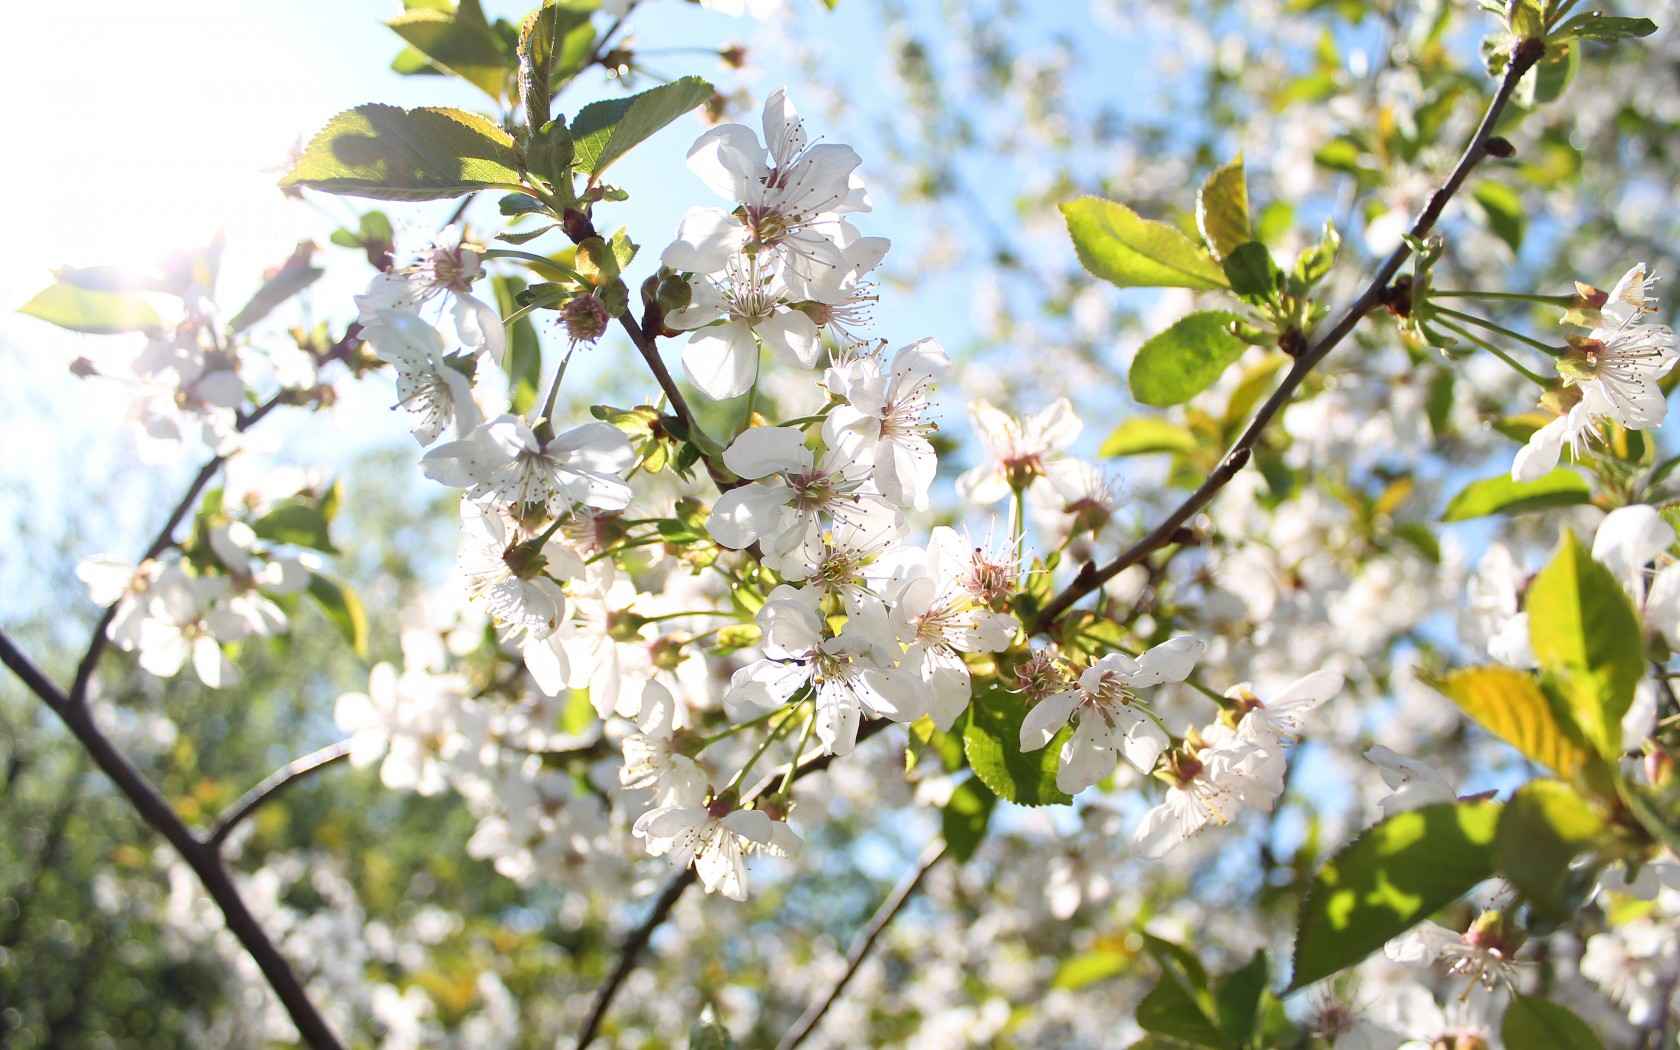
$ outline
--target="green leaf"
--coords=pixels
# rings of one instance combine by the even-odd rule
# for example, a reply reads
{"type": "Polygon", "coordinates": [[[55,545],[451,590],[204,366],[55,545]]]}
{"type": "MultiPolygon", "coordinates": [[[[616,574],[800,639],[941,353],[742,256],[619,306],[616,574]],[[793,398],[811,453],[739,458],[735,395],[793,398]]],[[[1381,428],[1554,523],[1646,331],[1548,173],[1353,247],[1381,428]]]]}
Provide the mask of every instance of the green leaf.
{"type": "Polygon", "coordinates": [[[1144,933],[1146,945],[1161,967],[1162,975],[1152,990],[1137,1006],[1135,1020],[1146,1031],[1205,1047],[1222,1048],[1228,1045],[1217,1019],[1217,1007],[1207,985],[1207,977],[1198,960],[1183,948],[1144,933]]]}
{"type": "Polygon", "coordinates": [[[594,103],[583,108],[572,121],[571,130],[575,144],[575,166],[595,177],[635,146],[708,99],[713,93],[712,85],[699,77],[689,76],[629,97],[594,103]]]}
{"type": "Polygon", "coordinates": [[[1247,1046],[1255,1032],[1261,1000],[1267,989],[1269,971],[1266,953],[1262,950],[1256,952],[1248,964],[1226,976],[1220,981],[1215,998],[1220,1027],[1231,1045],[1247,1046]]]}
{"type": "Polygon", "coordinates": [[[1572,36],[1598,41],[1613,42],[1625,39],[1646,37],[1654,33],[1659,27],[1649,18],[1616,17],[1595,13],[1581,15],[1569,20],[1553,32],[1554,39],[1572,36]]]}
{"type": "Polygon", "coordinates": [[[298,497],[293,497],[281,501],[271,510],[253,523],[253,529],[259,537],[275,542],[307,547],[329,553],[338,553],[331,541],[329,528],[330,520],[319,501],[298,497]]]}
{"type": "Polygon", "coordinates": [[[236,333],[246,330],[260,321],[285,301],[300,293],[323,275],[324,270],[310,264],[315,245],[307,241],[301,243],[289,258],[279,267],[267,276],[263,284],[253,296],[228,322],[230,330],[236,333]]]}
{"type": "Polygon", "coordinates": [[[1259,242],[1249,241],[1234,248],[1225,256],[1222,267],[1234,293],[1247,299],[1262,302],[1270,298],[1275,289],[1279,271],[1267,248],[1259,242]]]}
{"type": "Polygon", "coordinates": [[[1239,247],[1251,241],[1249,204],[1243,159],[1239,157],[1214,171],[1204,182],[1197,195],[1196,222],[1198,229],[1211,248],[1216,259],[1223,259],[1239,247]]]}
{"type": "Polygon", "coordinates": [[[1242,355],[1247,346],[1228,330],[1239,319],[1236,315],[1221,311],[1205,311],[1188,315],[1163,332],[1149,339],[1139,350],[1130,368],[1129,385],[1134,398],[1144,404],[1161,407],[1182,403],[1214,383],[1225,369],[1242,355]]]}
{"type": "Polygon", "coordinates": [[[1060,964],[1052,981],[1052,988],[1066,990],[1076,990],[1124,974],[1131,966],[1131,957],[1122,951],[1104,948],[1085,952],[1066,959],[1060,964]]]}
{"type": "Polygon", "coordinates": [[[1524,785],[1506,804],[1498,826],[1497,848],[1500,871],[1514,884],[1541,917],[1552,922],[1564,921],[1584,903],[1596,877],[1596,869],[1589,867],[1571,870],[1572,861],[1597,843],[1607,829],[1595,803],[1561,781],[1541,778],[1524,785]]]}
{"type": "Polygon", "coordinates": [[[1226,288],[1226,277],[1217,262],[1203,249],[1174,226],[1142,218],[1123,204],[1094,197],[1086,197],[1060,205],[1081,264],[1092,274],[1119,287],[1181,287],[1197,289],[1226,288]]]}
{"type": "Polygon", "coordinates": [[[408,10],[385,24],[437,68],[466,80],[499,102],[503,97],[510,65],[509,58],[495,33],[486,22],[475,0],[465,0],[456,12],[429,10],[408,10]]]}
{"type": "Polygon", "coordinates": [[[1123,421],[1108,436],[1099,448],[1099,455],[1105,458],[1167,452],[1171,453],[1190,452],[1199,447],[1198,439],[1188,428],[1156,417],[1140,416],[1123,421]]]}
{"type": "Polygon", "coordinates": [[[1432,805],[1395,814],[1366,831],[1319,871],[1301,907],[1291,989],[1298,989],[1356,963],[1390,939],[1403,932],[1494,874],[1494,841],[1500,807],[1493,802],[1464,802],[1432,805]]]}
{"type": "Polygon", "coordinates": [[[59,281],[35,296],[19,309],[22,313],[73,331],[94,334],[109,334],[132,331],[147,331],[161,328],[162,322],[153,307],[139,296],[124,293],[90,290],[59,281]]]}
{"type": "Polygon", "coordinates": [[[1588,1025],[1567,1008],[1544,999],[1516,994],[1507,1008],[1501,1027],[1501,1038],[1507,1050],[1603,1050],[1603,1045],[1588,1025]]]}
{"type": "MultiPolygon", "coordinates": [[[[536,329],[526,314],[508,328],[508,349],[506,361],[506,370],[509,380],[512,411],[523,415],[535,406],[540,390],[542,358],[541,347],[536,329]]],[[[528,286],[523,279],[515,276],[494,276],[491,282],[499,313],[504,320],[518,310],[517,296],[528,286]]]]}
{"type": "Polygon", "coordinates": [[[366,658],[368,630],[365,611],[359,598],[350,586],[312,572],[307,591],[319,604],[330,620],[335,624],[358,657],[366,658]]]}
{"type": "Polygon", "coordinates": [[[1562,720],[1532,674],[1505,667],[1489,666],[1460,670],[1449,675],[1436,686],[1484,729],[1508,743],[1531,760],[1550,769],[1569,780],[1588,765],[1589,753],[1577,738],[1575,728],[1562,720]]]}
{"type": "Polygon", "coordinates": [[[1457,522],[1495,514],[1514,514],[1590,502],[1591,492],[1586,479],[1572,469],[1560,467],[1533,481],[1517,482],[1504,474],[1472,482],[1452,498],[1440,519],[1445,522],[1457,522]]]}
{"type": "Polygon", "coordinates": [[[991,813],[998,798],[977,778],[970,778],[957,787],[943,809],[941,820],[942,832],[951,858],[959,863],[965,862],[973,856],[985,834],[991,813]]]}
{"type": "Polygon", "coordinates": [[[1542,670],[1567,705],[1567,713],[1589,743],[1605,758],[1614,761],[1621,753],[1621,722],[1632,701],[1634,691],[1645,670],[1640,622],[1614,573],[1593,559],[1572,532],[1566,531],[1554,558],[1533,581],[1526,600],[1532,649],[1542,670]]]}
{"type": "Polygon", "coordinates": [[[1301,250],[1297,257],[1294,274],[1308,290],[1328,275],[1339,252],[1341,244],[1341,235],[1332,221],[1326,220],[1318,243],[1301,250]]]}
{"type": "Polygon", "coordinates": [[[1022,697],[1006,689],[995,680],[977,690],[970,708],[968,724],[963,733],[964,751],[977,777],[999,797],[1021,805],[1034,806],[1070,803],[1073,798],[1055,787],[1061,747],[1072,731],[1066,728],[1042,750],[1023,753],[1019,748],[1020,728],[1028,707],[1022,697]]]}
{"type": "Polygon", "coordinates": [[[1514,254],[1520,250],[1526,228],[1527,219],[1520,194],[1508,185],[1490,181],[1483,181],[1476,186],[1473,192],[1474,199],[1480,206],[1490,230],[1509,246],[1514,254]]]}
{"type": "Polygon", "coordinates": [[[404,109],[389,105],[367,104],[336,115],[311,141],[294,167],[280,180],[281,189],[310,188],[325,192],[382,199],[415,201],[455,197],[479,190],[496,188],[521,190],[519,159],[512,137],[483,117],[460,110],[441,108],[404,109]]]}

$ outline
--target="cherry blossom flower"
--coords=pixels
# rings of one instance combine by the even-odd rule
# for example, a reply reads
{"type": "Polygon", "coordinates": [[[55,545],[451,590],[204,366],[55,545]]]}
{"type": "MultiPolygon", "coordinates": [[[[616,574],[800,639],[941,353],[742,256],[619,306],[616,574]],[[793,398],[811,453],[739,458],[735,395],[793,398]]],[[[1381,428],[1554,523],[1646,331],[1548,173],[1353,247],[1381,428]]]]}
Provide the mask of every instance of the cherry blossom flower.
{"type": "Polygon", "coordinates": [[[1381,814],[1385,818],[1406,810],[1434,804],[1457,801],[1457,793],[1451,782],[1435,768],[1425,763],[1399,754],[1386,747],[1374,746],[1365,752],[1366,759],[1378,767],[1384,783],[1391,789],[1391,793],[1380,801],[1381,814]]]}
{"type": "Polygon", "coordinates": [[[1389,959],[1398,963],[1439,967],[1450,975],[1466,977],[1487,987],[1508,986],[1517,974],[1519,965],[1513,957],[1524,942],[1506,914],[1498,910],[1489,910],[1481,913],[1462,934],[1432,921],[1425,921],[1386,943],[1383,951],[1389,959]]]}
{"type": "Polygon", "coordinates": [[[936,341],[926,338],[897,351],[888,372],[877,354],[858,356],[827,371],[827,389],[847,402],[832,409],[828,426],[861,434],[873,445],[874,479],[881,493],[896,505],[917,510],[928,508],[928,493],[937,469],[937,456],[928,438],[938,428],[931,418],[933,388],[949,367],[948,357],[936,341]]]}
{"type": "Polygon", "coordinates": [[[900,673],[889,681],[898,691],[897,707],[901,715],[930,716],[941,731],[949,728],[970,702],[971,678],[962,654],[976,652],[999,652],[1009,647],[1019,627],[1013,616],[988,609],[966,586],[971,549],[953,529],[941,526],[933,530],[926,549],[911,565],[889,603],[899,638],[907,643],[900,673]]]}
{"type": "Polygon", "coordinates": [[[214,601],[227,595],[229,584],[224,577],[189,576],[176,564],[163,569],[147,593],[146,617],[139,626],[137,647],[141,666],[150,674],[165,678],[173,677],[190,658],[198,679],[210,689],[230,687],[238,683],[240,675],[223,653],[212,618],[214,601]]]}
{"type": "Polygon", "coordinates": [[[500,507],[463,500],[460,505],[461,527],[458,564],[469,600],[481,601],[506,637],[518,641],[545,638],[558,628],[565,614],[566,600],[559,579],[583,577],[585,570],[582,558],[554,538],[540,545],[500,507]]]}
{"type": "Polygon", "coordinates": [[[423,457],[422,466],[433,479],[449,485],[466,488],[469,499],[494,502],[513,507],[540,507],[556,518],[580,506],[619,511],[629,504],[632,492],[621,476],[633,465],[636,455],[623,431],[604,422],[585,423],[554,434],[546,440],[539,439],[531,424],[516,415],[502,415],[478,427],[466,438],[436,446],[423,457]]]}
{"type": "Polygon", "coordinates": [[[732,255],[724,261],[716,276],[703,276],[692,283],[693,297],[689,305],[667,315],[666,321],[674,330],[693,330],[683,354],[684,367],[701,391],[714,400],[736,397],[751,390],[759,373],[759,341],[784,361],[809,369],[816,365],[822,348],[817,324],[795,304],[796,298],[776,273],[764,269],[756,259],[732,255]]]}
{"type": "Polygon", "coordinates": [[[1169,785],[1163,801],[1144,816],[1132,839],[1148,857],[1159,858],[1209,825],[1228,825],[1243,809],[1268,810],[1283,790],[1281,755],[1233,735],[1215,745],[1169,754],[1163,774],[1169,785]]]}
{"type": "Polygon", "coordinates": [[[1281,753],[1284,746],[1299,738],[1304,731],[1306,718],[1322,704],[1342,690],[1344,682],[1343,676],[1335,670],[1321,670],[1302,677],[1263,700],[1250,683],[1239,683],[1226,691],[1225,696],[1233,701],[1232,710],[1237,719],[1236,730],[1237,736],[1273,753],[1281,753]]]}
{"type": "Polygon", "coordinates": [[[464,708],[465,682],[457,676],[410,671],[400,675],[392,665],[383,662],[371,669],[368,692],[341,694],[333,710],[337,726],[351,735],[350,761],[359,768],[380,762],[381,782],[394,790],[412,790],[422,795],[438,795],[448,784],[448,769],[468,740],[456,717],[458,708],[464,708]]]}
{"type": "Polygon", "coordinates": [[[391,364],[396,374],[398,403],[393,407],[404,409],[411,418],[411,432],[422,446],[433,444],[453,422],[459,435],[464,437],[483,420],[472,397],[470,376],[446,359],[442,334],[415,314],[392,310],[380,310],[364,334],[379,356],[391,364]]]}
{"type": "Polygon", "coordinates": [[[1489,545],[1467,585],[1469,602],[1461,629],[1468,637],[1479,642],[1494,660],[1516,667],[1533,667],[1535,662],[1529,639],[1528,615],[1521,607],[1521,595],[1527,584],[1527,576],[1508,547],[1496,542],[1489,545]]]}
{"type": "Polygon", "coordinates": [[[806,444],[804,432],[795,427],[761,427],[746,429],[723,454],[727,468],[753,483],[730,489],[715,502],[707,521],[708,532],[720,545],[737,550],[761,542],[768,565],[796,578],[810,574],[821,554],[823,528],[827,521],[849,522],[861,527],[888,508],[873,486],[864,438],[824,424],[825,450],[819,459],[806,444]]]}
{"type": "Polygon", "coordinates": [[[971,404],[971,418],[976,432],[987,452],[987,461],[962,474],[957,481],[958,492],[967,501],[980,505],[995,503],[1013,491],[1026,489],[1039,479],[1076,468],[1062,454],[1077,438],[1083,426],[1070,401],[1062,397],[1034,415],[1018,421],[982,399],[971,404]]]}
{"type": "Polygon", "coordinates": [[[1184,681],[1207,646],[1189,635],[1172,638],[1135,658],[1119,653],[1107,655],[1081,673],[1076,687],[1040,700],[1028,712],[1021,725],[1019,745],[1024,752],[1044,748],[1071,719],[1076,725],[1075,733],[1063,746],[1057,780],[1058,789],[1073,795],[1107,777],[1121,755],[1141,771],[1149,771],[1169,742],[1167,734],[1140,706],[1139,690],[1164,683],[1184,681]]]}
{"type": "Polygon", "coordinates": [[[692,797],[705,790],[706,780],[705,772],[695,760],[680,749],[675,738],[675,725],[678,703],[663,685],[650,681],[644,688],[641,717],[638,722],[638,731],[624,738],[621,745],[624,760],[619,772],[619,784],[628,789],[650,788],[658,800],[692,797]]]}
{"type": "Polygon", "coordinates": [[[484,274],[482,251],[466,242],[464,226],[451,224],[413,258],[373,277],[365,294],[356,297],[360,323],[368,328],[381,324],[381,314],[387,311],[418,313],[431,302],[442,303],[450,313],[459,342],[474,354],[483,353],[500,363],[505,352],[506,340],[502,320],[494,308],[471,294],[471,285],[484,274]]]}
{"type": "Polygon", "coordinates": [[[892,698],[903,694],[890,681],[891,672],[878,657],[893,639],[873,635],[866,624],[849,623],[839,636],[826,637],[817,592],[782,586],[773,591],[756,617],[762,632],[763,657],[734,672],[729,689],[729,701],[769,709],[785,704],[803,687],[810,685],[815,705],[815,732],[827,753],[844,756],[853,749],[862,716],[883,715],[898,721],[913,721],[917,715],[901,710],[892,698]]]}
{"type": "Polygon", "coordinates": [[[707,274],[720,272],[736,257],[747,255],[765,265],[798,299],[833,299],[851,275],[842,245],[856,238],[842,227],[841,213],[868,210],[862,193],[854,191],[852,175],[862,160],[851,147],[835,144],[809,144],[804,125],[782,89],[768,96],[763,113],[764,145],[753,130],[741,124],[723,124],[702,134],[688,154],[690,168],[717,195],[740,202],[738,209],[693,208],[684,216],[676,240],[663,252],[662,263],[676,270],[707,274]]]}
{"type": "Polygon", "coordinates": [[[774,821],[763,811],[731,808],[728,803],[719,801],[706,805],[663,805],[650,810],[636,820],[632,833],[645,840],[650,855],[668,856],[678,869],[693,867],[704,889],[742,902],[748,891],[745,858],[754,851],[788,857],[800,847],[799,839],[785,823],[774,821]]]}

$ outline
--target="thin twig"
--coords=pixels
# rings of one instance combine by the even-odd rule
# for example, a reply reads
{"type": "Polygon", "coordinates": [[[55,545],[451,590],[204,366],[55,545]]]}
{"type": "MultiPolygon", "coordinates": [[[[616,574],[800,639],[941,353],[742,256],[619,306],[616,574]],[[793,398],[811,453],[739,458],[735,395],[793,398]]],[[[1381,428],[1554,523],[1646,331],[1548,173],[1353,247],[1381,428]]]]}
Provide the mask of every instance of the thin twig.
{"type": "MultiPolygon", "coordinates": [[[[600,988],[578,1037],[575,1050],[585,1050],[596,1038],[607,1013],[620,988],[633,970],[657,927],[662,924],[680,898],[696,880],[693,869],[689,867],[668,882],[649,914],[624,940],[617,964],[600,988]]],[[[768,772],[743,798],[743,803],[751,802],[774,789],[786,772],[785,767],[768,772]]],[[[834,754],[822,754],[799,764],[793,779],[798,780],[827,768],[835,760],[834,754]]],[[[861,743],[892,724],[887,719],[872,719],[861,725],[856,742],[861,743]]]]}
{"type": "MultiPolygon", "coordinates": [[[[1411,254],[1410,246],[1403,243],[1390,254],[1363,291],[1343,313],[1335,325],[1298,357],[1288,373],[1204,482],[1151,531],[1109,563],[1099,568],[1088,561],[1070,584],[1038,613],[1031,626],[1033,633],[1046,632],[1074,604],[1153,551],[1170,543],[1180,527],[1212,500],[1248,462],[1259,439],[1269,422],[1289,401],[1309,373],[1352,332],[1366,315],[1382,305],[1390,283],[1411,254]]],[[[1545,50],[1538,41],[1525,41],[1516,51],[1482,121],[1445,183],[1434,193],[1409,232],[1414,239],[1426,236],[1475,167],[1485,158],[1487,141],[1523,75],[1537,62],[1545,50]]]]}
{"type": "Polygon", "coordinates": [[[215,849],[194,836],[170,805],[99,729],[87,705],[79,698],[64,694],[0,631],[0,658],[65,724],[93,760],[126,797],[145,822],[165,838],[192,869],[222,913],[226,925],[256,963],[286,1009],[304,1042],[316,1050],[342,1050],[341,1045],[306,995],[299,979],[249,910],[215,849]]]}
{"type": "Polygon", "coordinates": [[[348,757],[351,749],[351,740],[346,739],[328,745],[296,759],[277,769],[247,792],[213,826],[204,841],[213,850],[219,851],[227,838],[239,823],[251,815],[256,809],[294,784],[348,757]]]}
{"type": "Polygon", "coordinates": [[[947,844],[942,840],[936,840],[928,845],[915,868],[904,877],[873,915],[862,933],[848,951],[846,968],[825,997],[811,1004],[777,1045],[777,1050],[795,1050],[814,1030],[831,1006],[836,1002],[883,932],[890,925],[933,867],[947,854],[947,844]]]}

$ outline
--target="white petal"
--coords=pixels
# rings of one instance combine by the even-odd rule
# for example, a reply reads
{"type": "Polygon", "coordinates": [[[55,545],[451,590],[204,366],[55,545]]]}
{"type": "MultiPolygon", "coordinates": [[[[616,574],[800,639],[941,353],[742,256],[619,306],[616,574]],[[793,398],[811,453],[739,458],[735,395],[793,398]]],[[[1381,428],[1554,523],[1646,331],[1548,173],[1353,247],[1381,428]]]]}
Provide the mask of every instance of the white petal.
{"type": "Polygon", "coordinates": [[[684,365],[694,383],[709,399],[722,400],[742,395],[752,388],[758,369],[758,348],[751,328],[745,322],[729,322],[697,330],[691,337],[682,354],[684,365]]]}
{"type": "Polygon", "coordinates": [[[1078,693],[1070,690],[1044,698],[1030,708],[1023,719],[1020,732],[1019,745],[1022,751],[1038,750],[1046,746],[1067,723],[1078,701],[1078,693]]]}

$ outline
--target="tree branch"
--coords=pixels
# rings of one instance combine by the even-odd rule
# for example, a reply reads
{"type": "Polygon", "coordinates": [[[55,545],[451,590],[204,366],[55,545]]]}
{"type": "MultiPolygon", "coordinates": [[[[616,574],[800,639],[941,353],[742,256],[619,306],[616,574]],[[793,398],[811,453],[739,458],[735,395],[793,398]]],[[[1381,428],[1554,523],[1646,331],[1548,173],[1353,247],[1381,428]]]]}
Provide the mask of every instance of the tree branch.
{"type": "MultiPolygon", "coordinates": [[[[622,985],[634,968],[657,927],[662,924],[680,898],[696,880],[692,867],[679,873],[668,882],[649,914],[625,939],[621,947],[619,960],[605,982],[601,986],[578,1037],[575,1050],[585,1050],[598,1035],[606,1014],[622,985]]],[[[774,788],[787,771],[785,763],[781,768],[769,772],[742,798],[743,803],[752,802],[774,788]]],[[[824,753],[801,762],[794,776],[794,782],[828,767],[837,756],[824,753]]],[[[859,729],[857,742],[861,743],[893,724],[884,718],[867,720],[859,729]]]]}
{"type": "MultiPolygon", "coordinates": [[[[1201,485],[1151,531],[1102,568],[1086,562],[1071,584],[1045,606],[1031,624],[1031,633],[1047,632],[1074,604],[1153,551],[1169,543],[1180,527],[1212,500],[1248,462],[1259,439],[1269,422],[1289,401],[1309,373],[1352,332],[1366,315],[1382,304],[1389,285],[1412,252],[1404,242],[1386,258],[1361,294],[1348,306],[1334,326],[1298,356],[1281,384],[1258,410],[1253,419],[1201,485]]],[[[1541,41],[1525,41],[1519,45],[1482,120],[1444,184],[1432,196],[1409,232],[1414,239],[1428,235],[1447,205],[1479,163],[1487,156],[1487,142],[1523,75],[1541,58],[1545,50],[1541,41]]]]}
{"type": "Polygon", "coordinates": [[[246,906],[228,871],[214,849],[194,836],[170,805],[100,730],[82,696],[64,694],[0,632],[0,658],[65,724],[86,751],[152,828],[164,837],[190,866],[224,916],[225,923],[257,965],[282,1002],[304,1041],[315,1050],[341,1050],[341,1045],[308,998],[295,973],[246,906]]]}
{"type": "Polygon", "coordinates": [[[205,838],[206,845],[218,853],[226,839],[238,825],[264,803],[283,792],[297,781],[304,779],[348,757],[352,743],[347,739],[333,743],[300,757],[277,769],[244,794],[227,813],[217,820],[205,838]]]}
{"type": "Polygon", "coordinates": [[[941,840],[935,840],[926,847],[916,867],[905,876],[873,915],[862,933],[849,950],[845,970],[824,998],[811,1004],[777,1045],[777,1050],[795,1050],[814,1030],[829,1009],[838,999],[882,933],[890,925],[933,867],[947,854],[947,844],[941,840]]]}

